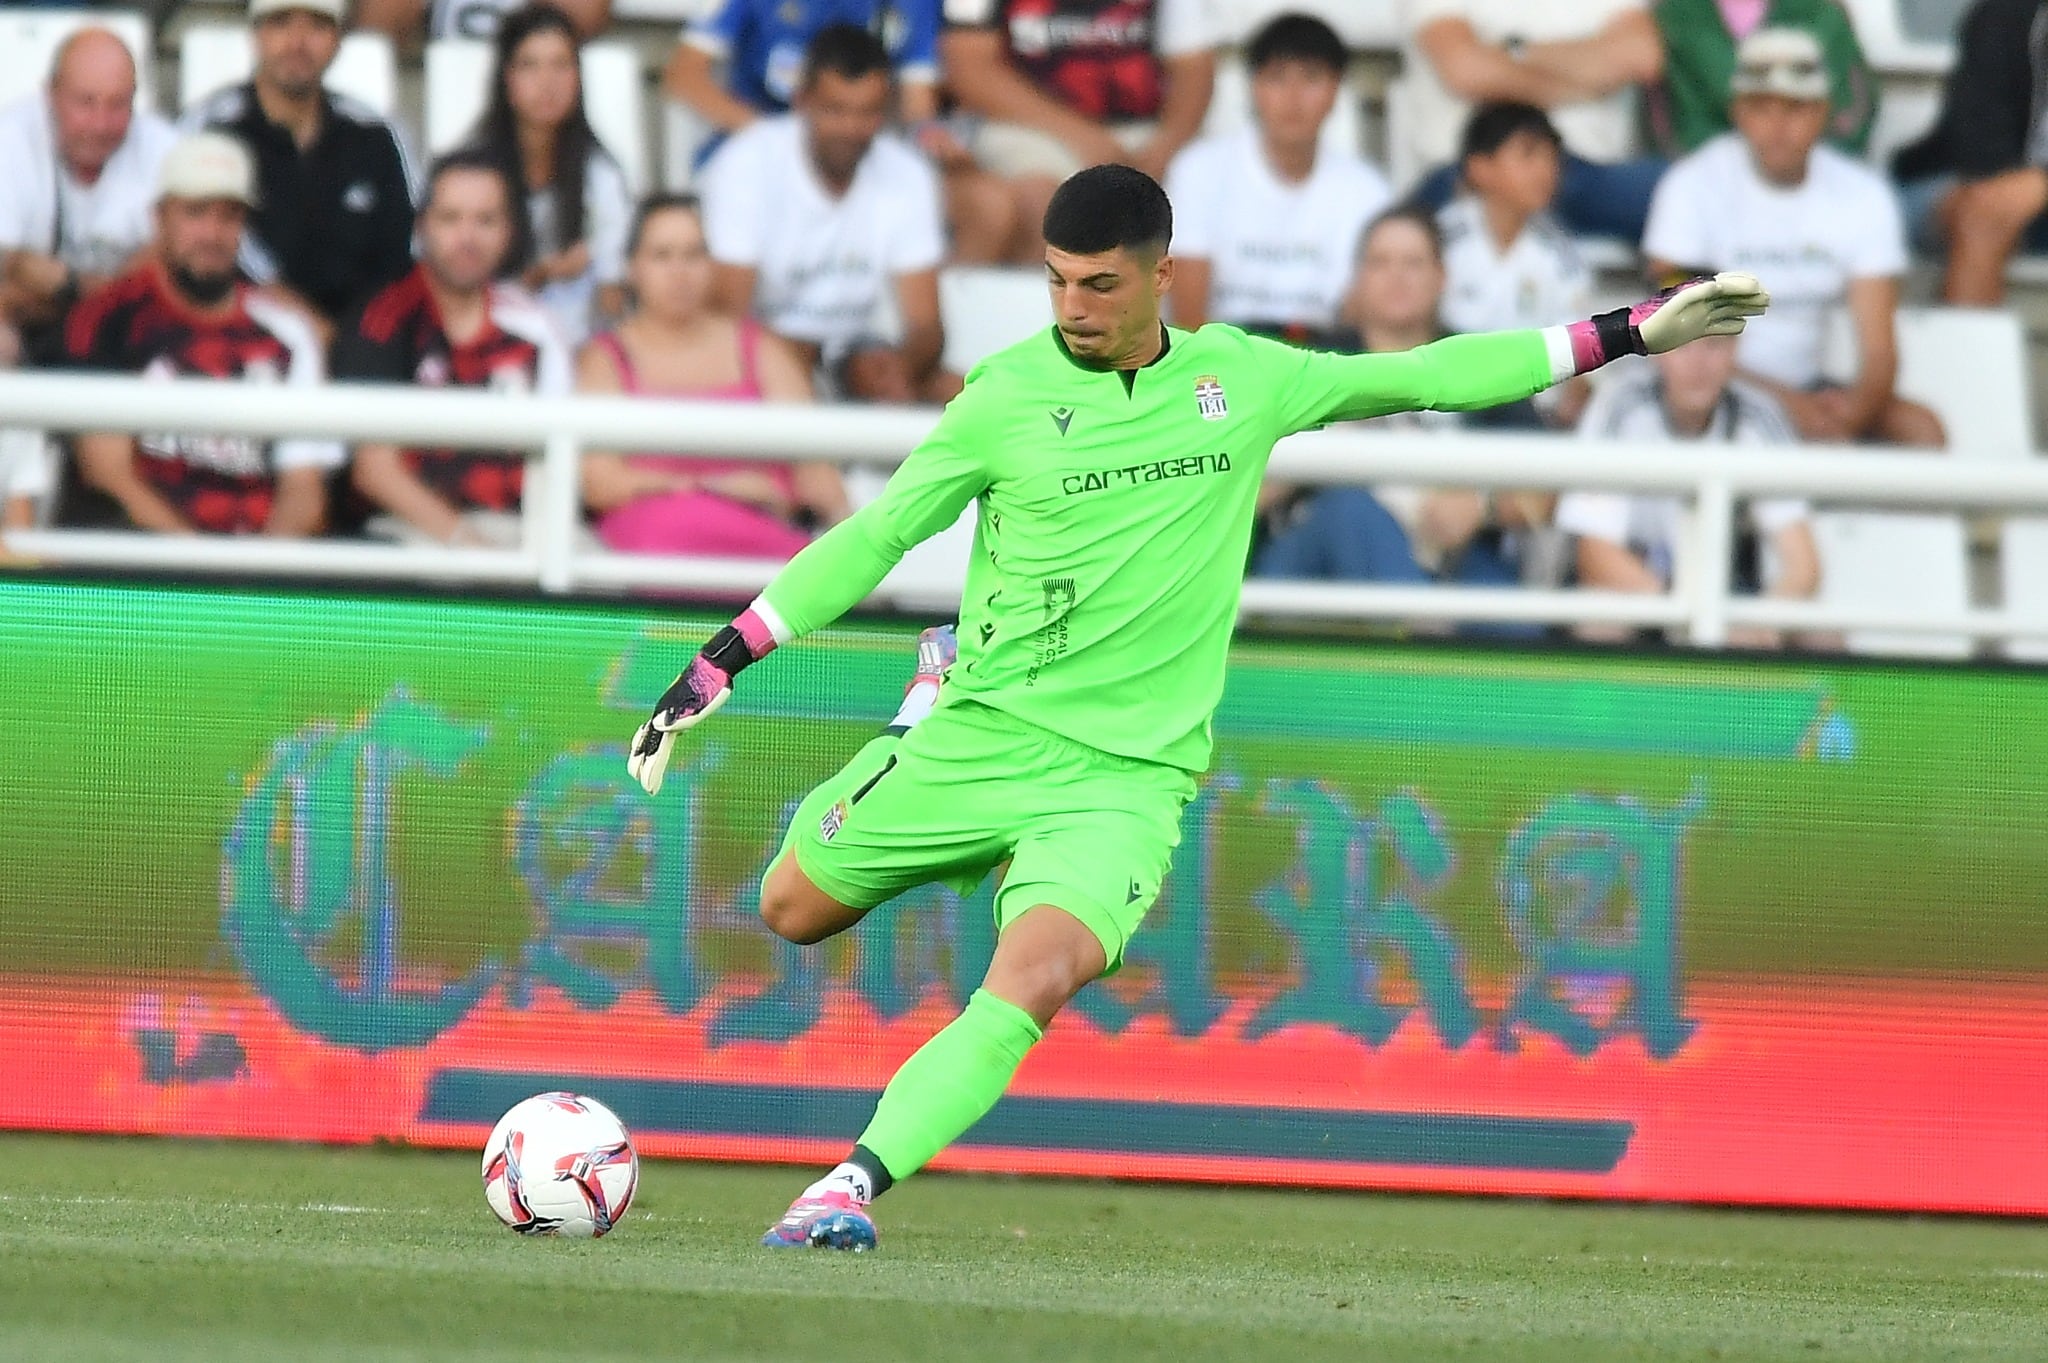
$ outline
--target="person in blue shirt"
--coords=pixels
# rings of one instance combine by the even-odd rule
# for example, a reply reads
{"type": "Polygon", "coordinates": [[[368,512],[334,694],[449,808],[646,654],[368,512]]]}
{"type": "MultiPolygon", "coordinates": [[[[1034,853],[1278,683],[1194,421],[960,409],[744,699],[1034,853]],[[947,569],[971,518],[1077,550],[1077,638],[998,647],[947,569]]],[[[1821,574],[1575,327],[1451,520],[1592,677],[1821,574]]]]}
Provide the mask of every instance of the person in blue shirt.
{"type": "Polygon", "coordinates": [[[977,168],[962,140],[940,119],[938,44],[942,0],[724,0],[710,18],[687,26],[663,76],[666,92],[710,125],[711,135],[695,158],[701,165],[724,137],[763,117],[788,112],[795,96],[805,54],[813,37],[830,25],[851,24],[874,31],[888,47],[897,84],[897,120],[943,173],[953,260],[965,263],[993,263],[1004,258],[1015,227],[1015,208],[1005,186],[977,168]]]}
{"type": "Polygon", "coordinates": [[[870,29],[883,39],[895,66],[905,122],[917,123],[936,114],[938,71],[937,46],[940,0],[724,0],[714,15],[687,28],[665,74],[668,91],[723,131],[734,132],[761,115],[788,112],[799,81],[804,55],[813,37],[829,25],[850,24],[870,29]],[[715,67],[725,67],[722,83],[715,67]]]}

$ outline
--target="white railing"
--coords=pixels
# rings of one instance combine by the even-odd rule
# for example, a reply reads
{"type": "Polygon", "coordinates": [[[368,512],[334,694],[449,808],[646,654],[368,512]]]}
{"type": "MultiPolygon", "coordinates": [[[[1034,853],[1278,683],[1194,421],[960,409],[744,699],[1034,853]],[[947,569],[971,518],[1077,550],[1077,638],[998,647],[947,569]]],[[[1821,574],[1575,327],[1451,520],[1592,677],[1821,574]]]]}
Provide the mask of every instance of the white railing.
{"type": "MultiPolygon", "coordinates": [[[[334,385],[312,390],[62,375],[0,375],[0,424],[60,430],[177,430],[512,449],[538,456],[538,478],[528,478],[525,546],[517,551],[420,548],[318,540],[231,539],[49,530],[14,533],[7,542],[16,552],[56,565],[279,575],[526,582],[557,593],[590,586],[753,590],[779,565],[751,560],[655,557],[583,552],[577,546],[579,458],[585,448],[675,452],[776,461],[817,460],[894,466],[931,427],[933,410],[673,402],[623,398],[533,398],[484,393],[334,385]]],[[[1291,437],[1274,453],[1273,475],[1309,483],[1609,489],[1682,495],[1694,504],[1681,579],[1668,595],[1249,580],[1243,590],[1246,613],[1271,617],[1480,620],[1682,626],[1695,644],[1718,646],[1732,627],[1755,626],[1818,632],[1867,629],[1999,639],[2048,639],[2048,623],[1989,608],[1932,616],[1730,596],[1729,566],[1738,497],[1794,495],[1852,503],[2048,510],[2048,465],[1995,463],[1857,448],[1741,449],[1723,445],[1654,445],[1536,436],[1387,433],[1343,429],[1291,437]]],[[[914,594],[930,603],[933,583],[914,594]]]]}

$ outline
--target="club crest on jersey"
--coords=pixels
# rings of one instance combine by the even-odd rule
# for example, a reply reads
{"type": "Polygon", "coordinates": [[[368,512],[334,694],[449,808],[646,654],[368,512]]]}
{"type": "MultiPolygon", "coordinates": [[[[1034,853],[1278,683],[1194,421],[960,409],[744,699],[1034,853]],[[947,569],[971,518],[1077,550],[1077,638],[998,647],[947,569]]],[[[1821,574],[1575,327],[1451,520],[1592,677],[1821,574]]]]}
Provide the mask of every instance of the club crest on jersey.
{"type": "Polygon", "coordinates": [[[1226,395],[1220,380],[1215,375],[1202,375],[1195,380],[1195,394],[1199,412],[1204,420],[1217,421],[1226,419],[1229,414],[1226,395]]]}
{"type": "Polygon", "coordinates": [[[849,811],[847,801],[836,802],[825,814],[820,821],[819,831],[821,840],[829,842],[834,839],[843,826],[849,811]]]}

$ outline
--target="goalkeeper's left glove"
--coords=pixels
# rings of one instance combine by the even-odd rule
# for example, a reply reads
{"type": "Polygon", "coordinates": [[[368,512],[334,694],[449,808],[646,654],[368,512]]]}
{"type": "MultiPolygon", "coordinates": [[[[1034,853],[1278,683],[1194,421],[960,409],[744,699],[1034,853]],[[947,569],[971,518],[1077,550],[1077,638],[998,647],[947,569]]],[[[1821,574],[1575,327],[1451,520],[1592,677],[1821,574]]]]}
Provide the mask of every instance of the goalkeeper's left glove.
{"type": "Polygon", "coordinates": [[[1575,372],[1583,374],[1625,354],[1649,355],[1663,353],[1707,336],[1731,336],[1741,333],[1748,318],[1762,314],[1770,303],[1768,294],[1755,276],[1728,271],[1709,278],[1691,279],[1629,308],[1615,310],[1567,327],[1575,372]]]}
{"type": "Polygon", "coordinates": [[[659,700],[649,720],[638,728],[629,747],[628,771],[651,796],[661,789],[677,734],[703,720],[722,706],[731,695],[733,679],[742,669],[772,651],[778,640],[756,608],[750,608],[711,638],[659,700]]]}

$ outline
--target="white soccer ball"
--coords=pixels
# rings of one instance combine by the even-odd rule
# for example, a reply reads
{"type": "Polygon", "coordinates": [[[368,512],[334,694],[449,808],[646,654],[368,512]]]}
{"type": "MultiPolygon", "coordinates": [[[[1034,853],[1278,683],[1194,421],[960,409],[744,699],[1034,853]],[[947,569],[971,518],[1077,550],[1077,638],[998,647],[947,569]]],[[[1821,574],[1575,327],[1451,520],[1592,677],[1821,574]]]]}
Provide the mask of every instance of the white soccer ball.
{"type": "Polygon", "coordinates": [[[623,1219],[637,1186],[638,1160],[629,1134],[613,1111],[593,1099],[564,1092],[550,1092],[517,1103],[499,1120],[483,1151],[482,1174],[487,1202],[500,1220],[519,1234],[587,1238],[605,1235],[623,1219]]]}

